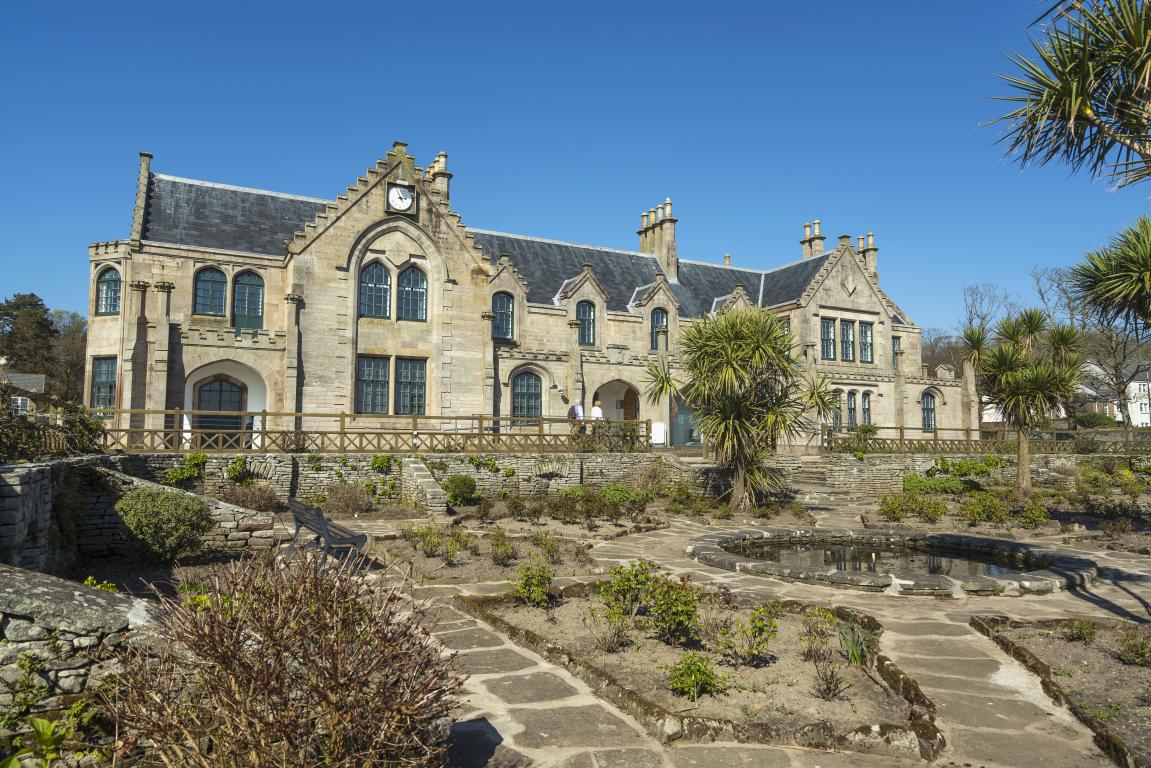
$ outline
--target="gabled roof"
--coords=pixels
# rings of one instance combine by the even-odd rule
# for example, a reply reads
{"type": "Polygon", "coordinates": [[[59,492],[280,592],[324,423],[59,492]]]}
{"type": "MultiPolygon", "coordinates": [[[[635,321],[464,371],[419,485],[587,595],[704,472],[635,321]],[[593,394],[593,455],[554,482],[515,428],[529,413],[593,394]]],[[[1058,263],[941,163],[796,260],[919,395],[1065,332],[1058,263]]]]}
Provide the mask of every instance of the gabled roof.
{"type": "Polygon", "coordinates": [[[255,189],[218,184],[152,173],[149,179],[142,234],[144,240],[213,249],[247,252],[275,256],[286,256],[285,241],[323,210],[328,201],[255,189]]]}
{"type": "MultiPolygon", "coordinates": [[[[609,310],[626,312],[637,288],[653,283],[662,272],[655,256],[641,253],[468,228],[468,232],[493,264],[503,253],[510,257],[530,288],[528,301],[548,304],[567,280],[578,275],[584,263],[589,263],[598,281],[607,294],[609,310]]],[[[740,269],[694,261],[680,260],[678,282],[668,285],[680,304],[680,316],[699,317],[711,312],[714,299],[730,295],[740,283],[752,302],[770,306],[796,300],[827,260],[827,255],[767,271],[740,269]]]]}

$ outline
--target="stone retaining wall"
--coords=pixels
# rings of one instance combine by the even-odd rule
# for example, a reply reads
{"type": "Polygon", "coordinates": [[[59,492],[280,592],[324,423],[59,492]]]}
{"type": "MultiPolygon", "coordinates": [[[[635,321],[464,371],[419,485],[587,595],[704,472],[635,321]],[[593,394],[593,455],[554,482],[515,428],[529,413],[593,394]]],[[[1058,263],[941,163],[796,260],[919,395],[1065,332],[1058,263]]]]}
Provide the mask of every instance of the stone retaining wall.
{"type": "Polygon", "coordinates": [[[607,454],[438,454],[426,456],[427,462],[440,482],[447,476],[461,474],[473,477],[480,492],[497,496],[502,491],[525,496],[536,494],[554,494],[573,486],[601,487],[613,483],[633,484],[652,464],[663,463],[667,482],[701,482],[698,472],[674,457],[643,453],[607,454]],[[494,466],[484,464],[490,460],[494,462],[494,466]]]}
{"type": "Polygon", "coordinates": [[[33,713],[47,713],[66,709],[76,696],[97,685],[117,668],[112,654],[127,638],[128,632],[147,632],[150,620],[146,603],[140,599],[87,587],[51,576],[4,565],[0,565],[0,677],[0,708],[12,705],[14,695],[35,685],[47,688],[33,706],[33,713]]]}
{"type": "MultiPolygon", "coordinates": [[[[846,489],[864,493],[886,493],[902,489],[902,477],[911,474],[924,475],[935,462],[935,455],[885,454],[866,454],[861,461],[846,453],[823,456],[815,466],[826,472],[826,485],[831,488],[846,489]]],[[[1078,465],[1094,457],[1077,455],[1044,455],[1032,456],[1031,469],[1034,486],[1074,488],[1078,465]]],[[[996,482],[1012,485],[1016,482],[1015,456],[1000,456],[1000,466],[993,469],[988,477],[996,482]]],[[[951,461],[981,459],[976,456],[946,456],[951,461]]]]}

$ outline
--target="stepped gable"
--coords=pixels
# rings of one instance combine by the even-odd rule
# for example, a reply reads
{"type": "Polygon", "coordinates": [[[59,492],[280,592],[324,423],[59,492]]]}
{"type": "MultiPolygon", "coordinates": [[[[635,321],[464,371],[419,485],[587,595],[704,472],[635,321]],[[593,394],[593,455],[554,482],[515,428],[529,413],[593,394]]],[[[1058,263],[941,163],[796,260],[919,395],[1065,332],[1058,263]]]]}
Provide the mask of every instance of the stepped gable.
{"type": "Polygon", "coordinates": [[[286,256],[285,241],[323,210],[328,201],[255,189],[206,182],[150,173],[142,232],[143,240],[211,249],[245,252],[282,257],[286,256]]]}
{"type": "MultiPolygon", "coordinates": [[[[608,296],[608,310],[626,312],[637,288],[652,284],[662,273],[656,256],[633,252],[469,228],[468,232],[487,258],[495,262],[503,255],[508,256],[531,289],[528,298],[532,303],[550,303],[566,281],[579,273],[584,263],[590,264],[592,271],[608,296]]],[[[715,299],[731,295],[740,283],[753,304],[760,300],[762,283],[762,306],[773,306],[798,299],[830,255],[809,259],[769,271],[740,269],[691,261],[679,261],[679,282],[668,285],[680,304],[679,314],[683,317],[698,317],[710,313],[715,299]]]]}

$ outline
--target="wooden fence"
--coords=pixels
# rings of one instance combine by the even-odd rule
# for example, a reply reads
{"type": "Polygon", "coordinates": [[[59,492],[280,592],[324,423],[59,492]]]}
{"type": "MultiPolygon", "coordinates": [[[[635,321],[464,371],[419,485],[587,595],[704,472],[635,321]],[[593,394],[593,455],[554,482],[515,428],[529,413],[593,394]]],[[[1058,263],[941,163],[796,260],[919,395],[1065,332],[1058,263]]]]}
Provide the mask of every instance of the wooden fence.
{"type": "Polygon", "coordinates": [[[650,450],[651,421],[613,421],[603,420],[572,422],[562,418],[532,418],[482,415],[455,417],[427,416],[377,416],[345,413],[237,412],[186,410],[104,409],[91,412],[106,423],[103,441],[104,450],[137,453],[185,452],[322,453],[567,452],[644,452],[650,450]]]}
{"type": "MultiPolygon", "coordinates": [[[[910,453],[957,454],[994,454],[1013,453],[1017,450],[1018,434],[1015,430],[1000,429],[986,430],[940,430],[926,431],[905,427],[876,427],[873,436],[857,428],[846,428],[823,425],[820,443],[824,452],[910,453]]],[[[1030,451],[1034,454],[1146,453],[1151,452],[1151,430],[1132,429],[1129,434],[1120,429],[1081,429],[1072,430],[1036,430],[1030,433],[1030,451]]]]}

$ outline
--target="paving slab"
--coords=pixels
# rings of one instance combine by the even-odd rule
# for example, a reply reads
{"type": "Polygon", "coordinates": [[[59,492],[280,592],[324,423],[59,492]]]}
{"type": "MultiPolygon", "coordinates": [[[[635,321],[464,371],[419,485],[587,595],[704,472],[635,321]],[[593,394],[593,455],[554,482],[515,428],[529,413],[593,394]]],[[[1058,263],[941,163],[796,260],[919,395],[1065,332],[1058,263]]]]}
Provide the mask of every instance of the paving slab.
{"type": "Polygon", "coordinates": [[[483,682],[484,687],[494,696],[510,704],[536,703],[567,698],[580,693],[577,689],[553,672],[533,672],[533,673],[488,679],[483,682]]]}
{"type": "Polygon", "coordinates": [[[510,710],[509,715],[524,726],[524,732],[516,736],[516,746],[530,748],[557,747],[571,747],[584,745],[613,746],[630,746],[642,743],[643,739],[630,724],[601,704],[590,704],[579,706],[560,706],[548,708],[510,710]]]}
{"type": "MultiPolygon", "coordinates": [[[[676,768],[791,768],[793,763],[786,750],[776,748],[741,745],[713,745],[692,746],[684,745],[675,747],[670,753],[671,763],[676,768]]],[[[814,753],[811,758],[816,759],[814,753]]]]}
{"type": "Polygon", "coordinates": [[[453,650],[464,650],[499,647],[505,644],[504,639],[492,632],[481,628],[466,628],[458,631],[449,631],[439,632],[435,634],[436,639],[447,648],[453,650]]]}
{"type": "Polygon", "coordinates": [[[457,656],[456,663],[460,670],[470,675],[487,674],[515,671],[535,666],[536,662],[523,654],[509,648],[494,650],[480,650],[461,653],[457,656]]]}
{"type": "Polygon", "coordinates": [[[593,755],[596,768],[662,768],[664,764],[662,751],[635,748],[629,749],[597,750],[593,755]]]}
{"type": "Polygon", "coordinates": [[[1092,744],[1073,744],[1064,739],[1051,739],[1032,733],[980,730],[956,728],[949,733],[950,753],[965,764],[981,765],[990,768],[1101,768],[1114,764],[1092,744]]]}

